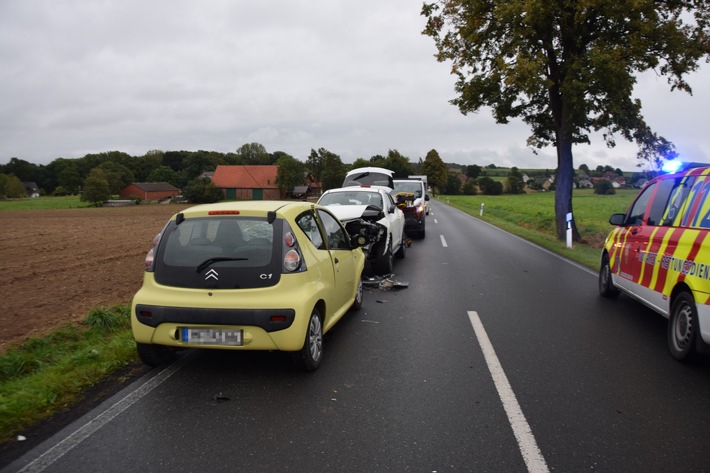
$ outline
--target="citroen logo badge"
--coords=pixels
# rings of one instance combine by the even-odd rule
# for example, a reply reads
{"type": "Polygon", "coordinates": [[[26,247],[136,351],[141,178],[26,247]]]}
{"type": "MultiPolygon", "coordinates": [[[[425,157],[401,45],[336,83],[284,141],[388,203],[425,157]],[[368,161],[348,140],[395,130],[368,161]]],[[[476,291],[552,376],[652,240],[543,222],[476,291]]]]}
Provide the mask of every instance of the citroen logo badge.
{"type": "Polygon", "coordinates": [[[218,273],[214,269],[210,269],[205,275],[205,280],[214,279],[214,280],[218,280],[218,273]]]}

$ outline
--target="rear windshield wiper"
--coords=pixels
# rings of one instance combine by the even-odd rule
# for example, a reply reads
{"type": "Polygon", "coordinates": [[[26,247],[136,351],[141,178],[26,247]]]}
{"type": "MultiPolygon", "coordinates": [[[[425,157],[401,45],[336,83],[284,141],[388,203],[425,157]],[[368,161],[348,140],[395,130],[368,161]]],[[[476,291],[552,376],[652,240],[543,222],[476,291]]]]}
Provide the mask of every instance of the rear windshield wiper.
{"type": "Polygon", "coordinates": [[[217,262],[232,261],[245,261],[249,258],[241,258],[219,257],[213,257],[215,258],[210,258],[204,261],[199,265],[197,266],[196,271],[198,273],[202,272],[206,268],[212,264],[217,262]]]}

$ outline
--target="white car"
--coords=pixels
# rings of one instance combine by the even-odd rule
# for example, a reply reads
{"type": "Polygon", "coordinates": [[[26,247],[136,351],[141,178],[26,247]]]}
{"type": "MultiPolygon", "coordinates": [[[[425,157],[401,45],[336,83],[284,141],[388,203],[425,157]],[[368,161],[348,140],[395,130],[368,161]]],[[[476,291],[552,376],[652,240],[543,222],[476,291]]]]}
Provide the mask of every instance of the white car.
{"type": "Polygon", "coordinates": [[[392,272],[394,256],[404,259],[406,251],[405,220],[404,214],[397,206],[389,193],[390,189],[386,187],[374,186],[356,186],[327,190],[320,198],[317,203],[325,206],[350,230],[350,224],[364,224],[362,228],[369,227],[368,236],[370,244],[364,247],[368,254],[368,259],[372,271],[376,274],[388,274],[392,272]]]}

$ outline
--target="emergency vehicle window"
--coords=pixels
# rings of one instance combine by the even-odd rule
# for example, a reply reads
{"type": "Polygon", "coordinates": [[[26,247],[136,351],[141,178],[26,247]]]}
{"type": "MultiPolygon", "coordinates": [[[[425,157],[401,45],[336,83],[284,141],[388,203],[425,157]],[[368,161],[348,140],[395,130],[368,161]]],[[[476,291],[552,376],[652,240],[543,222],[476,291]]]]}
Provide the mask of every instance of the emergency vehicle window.
{"type": "Polygon", "coordinates": [[[675,181],[676,186],[672,189],[667,205],[663,214],[662,225],[665,226],[671,226],[680,212],[692,186],[694,181],[693,177],[681,182],[681,179],[675,181]]]}
{"type": "Polygon", "coordinates": [[[696,215],[692,226],[696,226],[702,228],[710,228],[710,199],[707,198],[710,193],[710,180],[705,182],[705,183],[700,193],[694,198],[699,201],[696,215]]]}
{"type": "Polygon", "coordinates": [[[670,225],[678,209],[675,210],[671,216],[670,213],[671,196],[673,192],[680,184],[680,180],[664,179],[659,184],[659,186],[655,196],[652,202],[647,221],[647,225],[670,225]]]}
{"type": "Polygon", "coordinates": [[[637,198],[632,207],[630,208],[626,224],[630,226],[635,226],[643,224],[643,218],[651,196],[653,191],[657,185],[657,183],[652,183],[645,188],[637,198]]]}

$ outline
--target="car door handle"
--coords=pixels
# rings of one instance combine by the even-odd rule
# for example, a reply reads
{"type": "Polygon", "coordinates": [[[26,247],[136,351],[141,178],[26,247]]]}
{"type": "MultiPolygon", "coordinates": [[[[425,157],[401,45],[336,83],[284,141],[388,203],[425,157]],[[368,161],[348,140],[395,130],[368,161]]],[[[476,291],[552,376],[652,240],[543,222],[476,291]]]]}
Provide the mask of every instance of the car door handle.
{"type": "Polygon", "coordinates": [[[339,262],[339,261],[337,257],[335,259],[334,257],[334,261],[337,265],[339,262]]]}
{"type": "Polygon", "coordinates": [[[632,236],[633,235],[636,235],[637,234],[639,230],[637,228],[633,228],[631,231],[632,236]]]}

